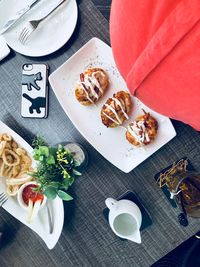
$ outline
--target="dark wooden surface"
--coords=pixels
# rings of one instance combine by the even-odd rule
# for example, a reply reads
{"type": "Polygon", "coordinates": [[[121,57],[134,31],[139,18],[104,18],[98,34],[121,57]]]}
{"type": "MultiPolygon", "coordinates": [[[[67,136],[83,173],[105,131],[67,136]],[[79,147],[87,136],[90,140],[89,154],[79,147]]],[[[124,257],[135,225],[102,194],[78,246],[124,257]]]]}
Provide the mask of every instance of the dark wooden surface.
{"type": "Polygon", "coordinates": [[[104,17],[108,20],[109,20],[110,13],[110,9],[112,0],[92,0],[95,5],[100,11],[104,17]]]}
{"type": "MultiPolygon", "coordinates": [[[[177,137],[170,142],[129,174],[124,174],[108,162],[93,148],[86,141],[75,128],[60,106],[51,89],[50,92],[50,104],[49,117],[44,120],[23,119],[20,115],[20,100],[21,66],[26,62],[45,62],[50,66],[51,72],[55,70],[89,40],[94,36],[98,37],[109,44],[109,23],[94,6],[90,0],[78,0],[80,16],[76,30],[69,42],[59,51],[47,57],[38,59],[31,59],[12,52],[8,58],[0,63],[0,118],[29,142],[32,136],[39,134],[44,136],[51,145],[64,141],[72,140],[80,143],[89,151],[90,163],[87,171],[75,184],[72,191],[75,200],[70,203],[65,203],[65,222],[62,234],[58,243],[53,250],[49,251],[37,235],[17,221],[2,209],[0,211],[0,228],[5,229],[6,243],[0,249],[0,267],[22,267],[87,266],[119,266],[148,267],[199,230],[200,220],[189,219],[189,227],[183,228],[177,222],[178,210],[172,209],[162,192],[155,183],[154,174],[183,156],[188,156],[196,169],[200,171],[200,137],[198,133],[189,127],[179,122],[173,122],[177,132],[177,137]],[[119,240],[110,229],[102,214],[105,199],[110,196],[116,198],[128,189],[133,190],[137,193],[151,215],[153,222],[152,226],[142,232],[142,245],[119,240]]],[[[94,0],[101,7],[101,1],[94,0]]]]}

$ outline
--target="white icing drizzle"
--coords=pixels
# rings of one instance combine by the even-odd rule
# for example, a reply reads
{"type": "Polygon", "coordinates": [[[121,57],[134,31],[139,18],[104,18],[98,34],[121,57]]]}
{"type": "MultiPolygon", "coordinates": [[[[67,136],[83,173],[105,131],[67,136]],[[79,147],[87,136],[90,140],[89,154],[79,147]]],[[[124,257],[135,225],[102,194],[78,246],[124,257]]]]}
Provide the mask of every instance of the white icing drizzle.
{"type": "Polygon", "coordinates": [[[89,98],[90,96],[95,98],[98,99],[98,95],[95,91],[93,86],[91,86],[86,80],[85,82],[81,82],[81,84],[82,88],[86,89],[84,90],[87,91],[89,98]],[[89,87],[89,91],[88,89],[89,87]]]}
{"type": "Polygon", "coordinates": [[[87,99],[91,102],[94,103],[94,101],[90,98],[93,97],[94,97],[97,101],[102,94],[103,94],[103,90],[102,90],[101,86],[95,76],[97,73],[101,73],[101,75],[104,75],[104,73],[100,71],[96,71],[98,72],[93,72],[91,76],[87,75],[89,74],[84,75],[84,79],[83,83],[81,80],[80,84],[82,88],[86,94],[87,99]],[[95,87],[97,88],[100,93],[99,95],[95,90],[95,87]]]}
{"type": "Polygon", "coordinates": [[[129,120],[129,117],[127,113],[125,112],[124,108],[121,103],[117,98],[113,97],[112,99],[120,108],[127,120],[128,118],[129,120]]]}
{"type": "Polygon", "coordinates": [[[94,76],[99,73],[102,74],[100,75],[104,77],[106,75],[101,71],[97,71],[93,73],[92,74],[91,79],[93,80],[91,80],[94,84],[99,90],[101,93],[102,95],[103,93],[103,91],[100,84],[99,83],[96,77],[94,76]]]}
{"type": "Polygon", "coordinates": [[[80,84],[85,93],[87,98],[90,102],[94,104],[94,102],[90,97],[87,90],[85,88],[82,83],[82,81],[80,84]]]}
{"type": "Polygon", "coordinates": [[[118,122],[118,124],[122,124],[122,122],[114,108],[110,105],[106,104],[105,105],[106,107],[112,111],[116,118],[118,122]]]}
{"type": "Polygon", "coordinates": [[[115,123],[119,125],[119,122],[115,120],[104,112],[102,113],[109,119],[115,123]]]}
{"type": "MultiPolygon", "coordinates": [[[[104,112],[103,113],[105,116],[115,123],[119,125],[122,124],[122,121],[119,116],[117,112],[111,105],[105,104],[106,107],[110,110],[111,110],[114,115],[115,115],[116,119],[116,120],[111,117],[104,112]]],[[[126,113],[122,104],[117,98],[113,97],[111,99],[119,106],[126,119],[130,118],[129,117],[127,113],[126,113]]]]}
{"type": "Polygon", "coordinates": [[[145,140],[148,142],[150,141],[150,139],[147,131],[145,125],[145,121],[137,121],[139,122],[134,121],[131,125],[128,126],[128,132],[135,138],[138,143],[143,144],[145,140]]]}

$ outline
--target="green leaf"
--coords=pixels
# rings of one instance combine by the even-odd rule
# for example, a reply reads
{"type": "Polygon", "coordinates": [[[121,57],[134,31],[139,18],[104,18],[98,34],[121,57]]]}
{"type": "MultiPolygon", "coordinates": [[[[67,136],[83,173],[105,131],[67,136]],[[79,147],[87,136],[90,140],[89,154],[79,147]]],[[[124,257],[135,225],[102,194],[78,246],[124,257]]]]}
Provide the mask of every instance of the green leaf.
{"type": "Polygon", "coordinates": [[[52,186],[48,186],[45,190],[44,193],[48,199],[55,199],[57,195],[57,188],[56,188],[52,186]]]}
{"type": "Polygon", "coordinates": [[[41,161],[41,163],[44,159],[44,156],[42,155],[40,156],[39,157],[39,161],[41,161]]]}
{"type": "Polygon", "coordinates": [[[66,190],[68,189],[69,185],[69,180],[65,179],[66,180],[63,180],[62,184],[62,188],[66,190]]]}
{"type": "Polygon", "coordinates": [[[42,146],[47,145],[45,139],[43,137],[37,136],[35,137],[34,138],[32,144],[33,147],[38,148],[40,146],[42,146]]]}
{"type": "Polygon", "coordinates": [[[67,201],[73,200],[73,197],[72,197],[67,193],[61,190],[58,190],[57,195],[58,193],[58,195],[62,200],[67,201]]]}
{"type": "Polygon", "coordinates": [[[49,186],[53,187],[57,189],[59,188],[60,184],[59,182],[51,182],[50,181],[49,186]]]}
{"type": "Polygon", "coordinates": [[[41,156],[39,149],[34,149],[34,159],[39,160],[40,154],[41,156]]]}
{"type": "Polygon", "coordinates": [[[32,156],[34,157],[33,158],[38,161],[40,156],[36,154],[32,156]]]}
{"type": "Polygon", "coordinates": [[[79,161],[75,160],[74,159],[74,163],[75,167],[79,167],[81,165],[79,161]]]}
{"type": "Polygon", "coordinates": [[[74,177],[70,177],[69,182],[69,186],[71,186],[74,182],[74,177]]]}
{"type": "Polygon", "coordinates": [[[55,159],[56,156],[57,148],[53,147],[50,147],[49,150],[49,155],[53,155],[55,159]]]}
{"type": "Polygon", "coordinates": [[[55,164],[55,160],[53,155],[50,154],[47,158],[46,162],[51,165],[51,164],[55,164]]]}
{"type": "Polygon", "coordinates": [[[73,172],[73,174],[77,176],[81,176],[82,174],[78,171],[74,169],[73,172]]]}
{"type": "Polygon", "coordinates": [[[63,152],[63,146],[60,144],[59,143],[57,150],[61,152],[62,150],[63,152]]]}
{"type": "Polygon", "coordinates": [[[40,154],[45,156],[48,157],[49,155],[49,148],[46,146],[40,146],[39,148],[40,154]]]}

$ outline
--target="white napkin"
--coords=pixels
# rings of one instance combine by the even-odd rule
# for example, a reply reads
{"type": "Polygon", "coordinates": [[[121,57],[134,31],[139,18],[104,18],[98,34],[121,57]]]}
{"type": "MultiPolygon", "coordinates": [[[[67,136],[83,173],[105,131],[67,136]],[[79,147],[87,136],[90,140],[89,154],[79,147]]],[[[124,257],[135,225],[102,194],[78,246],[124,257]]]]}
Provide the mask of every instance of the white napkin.
{"type": "Polygon", "coordinates": [[[10,52],[10,50],[6,43],[4,38],[1,36],[0,37],[0,61],[7,56],[10,52]]]}

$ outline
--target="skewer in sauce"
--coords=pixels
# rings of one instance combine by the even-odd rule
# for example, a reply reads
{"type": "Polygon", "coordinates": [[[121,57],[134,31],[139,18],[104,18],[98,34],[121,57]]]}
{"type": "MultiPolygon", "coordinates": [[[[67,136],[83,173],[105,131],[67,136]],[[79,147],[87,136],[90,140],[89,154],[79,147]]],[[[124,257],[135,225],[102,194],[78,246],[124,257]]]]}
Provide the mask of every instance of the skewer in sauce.
{"type": "Polygon", "coordinates": [[[40,201],[42,204],[42,202],[44,199],[44,195],[37,191],[35,190],[39,187],[35,184],[29,184],[31,185],[27,185],[24,189],[22,193],[22,197],[24,202],[28,207],[29,203],[29,199],[30,201],[31,199],[34,204],[36,201],[40,201]]]}
{"type": "Polygon", "coordinates": [[[22,194],[22,198],[24,202],[27,206],[28,207],[27,220],[28,224],[29,222],[30,224],[37,215],[42,204],[44,200],[44,195],[40,192],[37,190],[38,186],[37,184],[29,184],[23,189],[22,194]]]}

